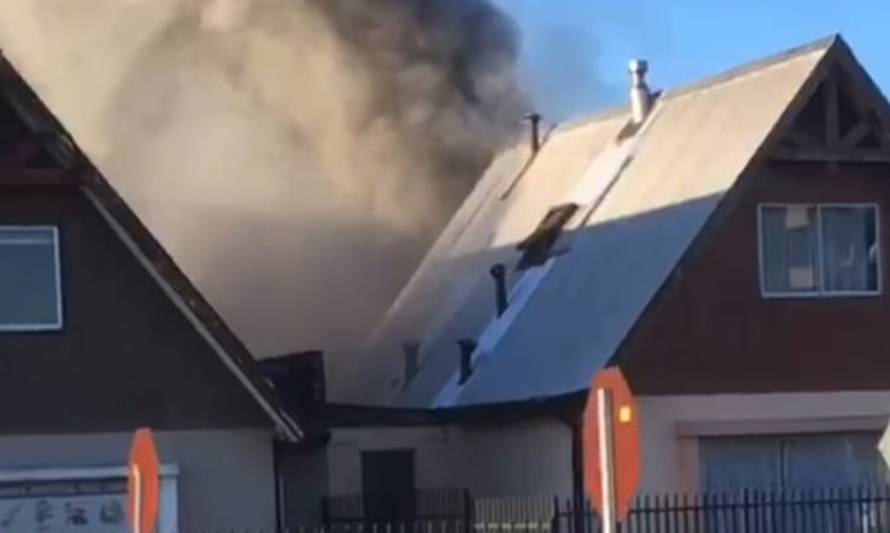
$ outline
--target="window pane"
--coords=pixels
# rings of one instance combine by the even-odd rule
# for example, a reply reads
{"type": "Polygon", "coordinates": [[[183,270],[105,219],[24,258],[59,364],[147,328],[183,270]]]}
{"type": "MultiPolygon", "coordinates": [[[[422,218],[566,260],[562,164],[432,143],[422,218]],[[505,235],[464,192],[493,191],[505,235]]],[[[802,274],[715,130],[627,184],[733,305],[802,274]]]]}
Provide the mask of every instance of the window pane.
{"type": "Polygon", "coordinates": [[[877,448],[880,435],[867,433],[844,433],[840,434],[806,435],[790,436],[785,438],[785,453],[787,485],[796,488],[854,487],[858,486],[884,484],[888,481],[887,470],[877,448]]]}
{"type": "Polygon", "coordinates": [[[816,209],[812,206],[784,206],[780,207],[763,207],[761,214],[761,240],[763,264],[763,278],[764,290],[769,293],[812,292],[816,290],[819,277],[817,255],[816,209]]]}
{"type": "Polygon", "coordinates": [[[717,438],[701,439],[700,444],[701,468],[701,487],[706,491],[748,488],[772,488],[781,485],[781,442],[771,437],[738,437],[736,438],[717,438]]]}
{"type": "Polygon", "coordinates": [[[4,228],[0,237],[0,327],[19,326],[54,326],[60,323],[56,277],[56,256],[52,230],[30,230],[16,231],[4,228]]]}
{"type": "Polygon", "coordinates": [[[878,273],[877,263],[879,252],[876,237],[876,216],[874,207],[824,207],[821,212],[822,220],[822,238],[825,291],[877,291],[878,273]]]}

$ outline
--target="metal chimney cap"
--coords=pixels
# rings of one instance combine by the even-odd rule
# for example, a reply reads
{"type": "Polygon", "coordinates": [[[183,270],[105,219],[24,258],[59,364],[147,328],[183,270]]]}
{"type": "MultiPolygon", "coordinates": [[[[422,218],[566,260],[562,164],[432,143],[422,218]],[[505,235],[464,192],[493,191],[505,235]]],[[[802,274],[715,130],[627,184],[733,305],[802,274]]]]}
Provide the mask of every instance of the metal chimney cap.
{"type": "Polygon", "coordinates": [[[628,63],[628,68],[631,73],[635,73],[644,74],[648,71],[648,61],[644,59],[631,59],[628,63]]]}

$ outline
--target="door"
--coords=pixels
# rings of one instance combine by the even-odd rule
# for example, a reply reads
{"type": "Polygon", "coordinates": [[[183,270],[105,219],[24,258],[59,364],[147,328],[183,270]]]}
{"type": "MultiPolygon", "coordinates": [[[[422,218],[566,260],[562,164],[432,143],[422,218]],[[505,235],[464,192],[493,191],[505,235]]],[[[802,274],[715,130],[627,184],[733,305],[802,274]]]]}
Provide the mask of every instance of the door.
{"type": "Polygon", "coordinates": [[[411,522],[415,517],[415,491],[414,450],[388,450],[386,451],[370,451],[362,453],[362,473],[364,516],[367,521],[378,523],[411,522]]]}

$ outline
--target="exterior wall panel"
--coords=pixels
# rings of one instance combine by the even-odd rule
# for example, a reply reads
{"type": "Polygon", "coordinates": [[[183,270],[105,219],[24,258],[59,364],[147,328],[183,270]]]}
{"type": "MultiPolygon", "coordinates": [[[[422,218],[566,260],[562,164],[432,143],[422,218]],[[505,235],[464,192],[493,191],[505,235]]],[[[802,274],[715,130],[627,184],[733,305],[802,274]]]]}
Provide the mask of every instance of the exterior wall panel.
{"type": "Polygon", "coordinates": [[[890,300],[887,296],[890,278],[890,167],[882,165],[863,166],[841,165],[832,170],[828,165],[774,164],[753,176],[752,183],[710,234],[706,234],[704,244],[672,279],[662,295],[629,338],[622,350],[622,364],[635,391],[642,394],[694,394],[797,391],[876,390],[890,388],[890,330],[887,326],[890,313],[890,300]],[[878,296],[845,297],[763,298],[759,284],[757,206],[762,203],[797,203],[802,202],[825,203],[879,203],[883,294],[878,296]]]}

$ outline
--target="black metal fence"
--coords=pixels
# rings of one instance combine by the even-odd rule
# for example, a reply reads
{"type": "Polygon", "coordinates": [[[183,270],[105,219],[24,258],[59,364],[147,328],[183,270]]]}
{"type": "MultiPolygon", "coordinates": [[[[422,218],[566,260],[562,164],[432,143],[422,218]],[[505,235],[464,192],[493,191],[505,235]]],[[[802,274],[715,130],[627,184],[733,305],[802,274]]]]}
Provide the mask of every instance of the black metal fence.
{"type": "MultiPolygon", "coordinates": [[[[746,490],[693,494],[645,495],[637,498],[619,529],[623,533],[867,533],[890,532],[890,486],[815,490],[746,490]]],[[[413,496],[414,510],[407,515],[389,517],[385,520],[375,520],[365,514],[366,497],[330,498],[325,501],[325,530],[332,533],[599,533],[601,529],[597,513],[588,505],[551,498],[474,498],[466,491],[417,492],[413,496]]]]}

